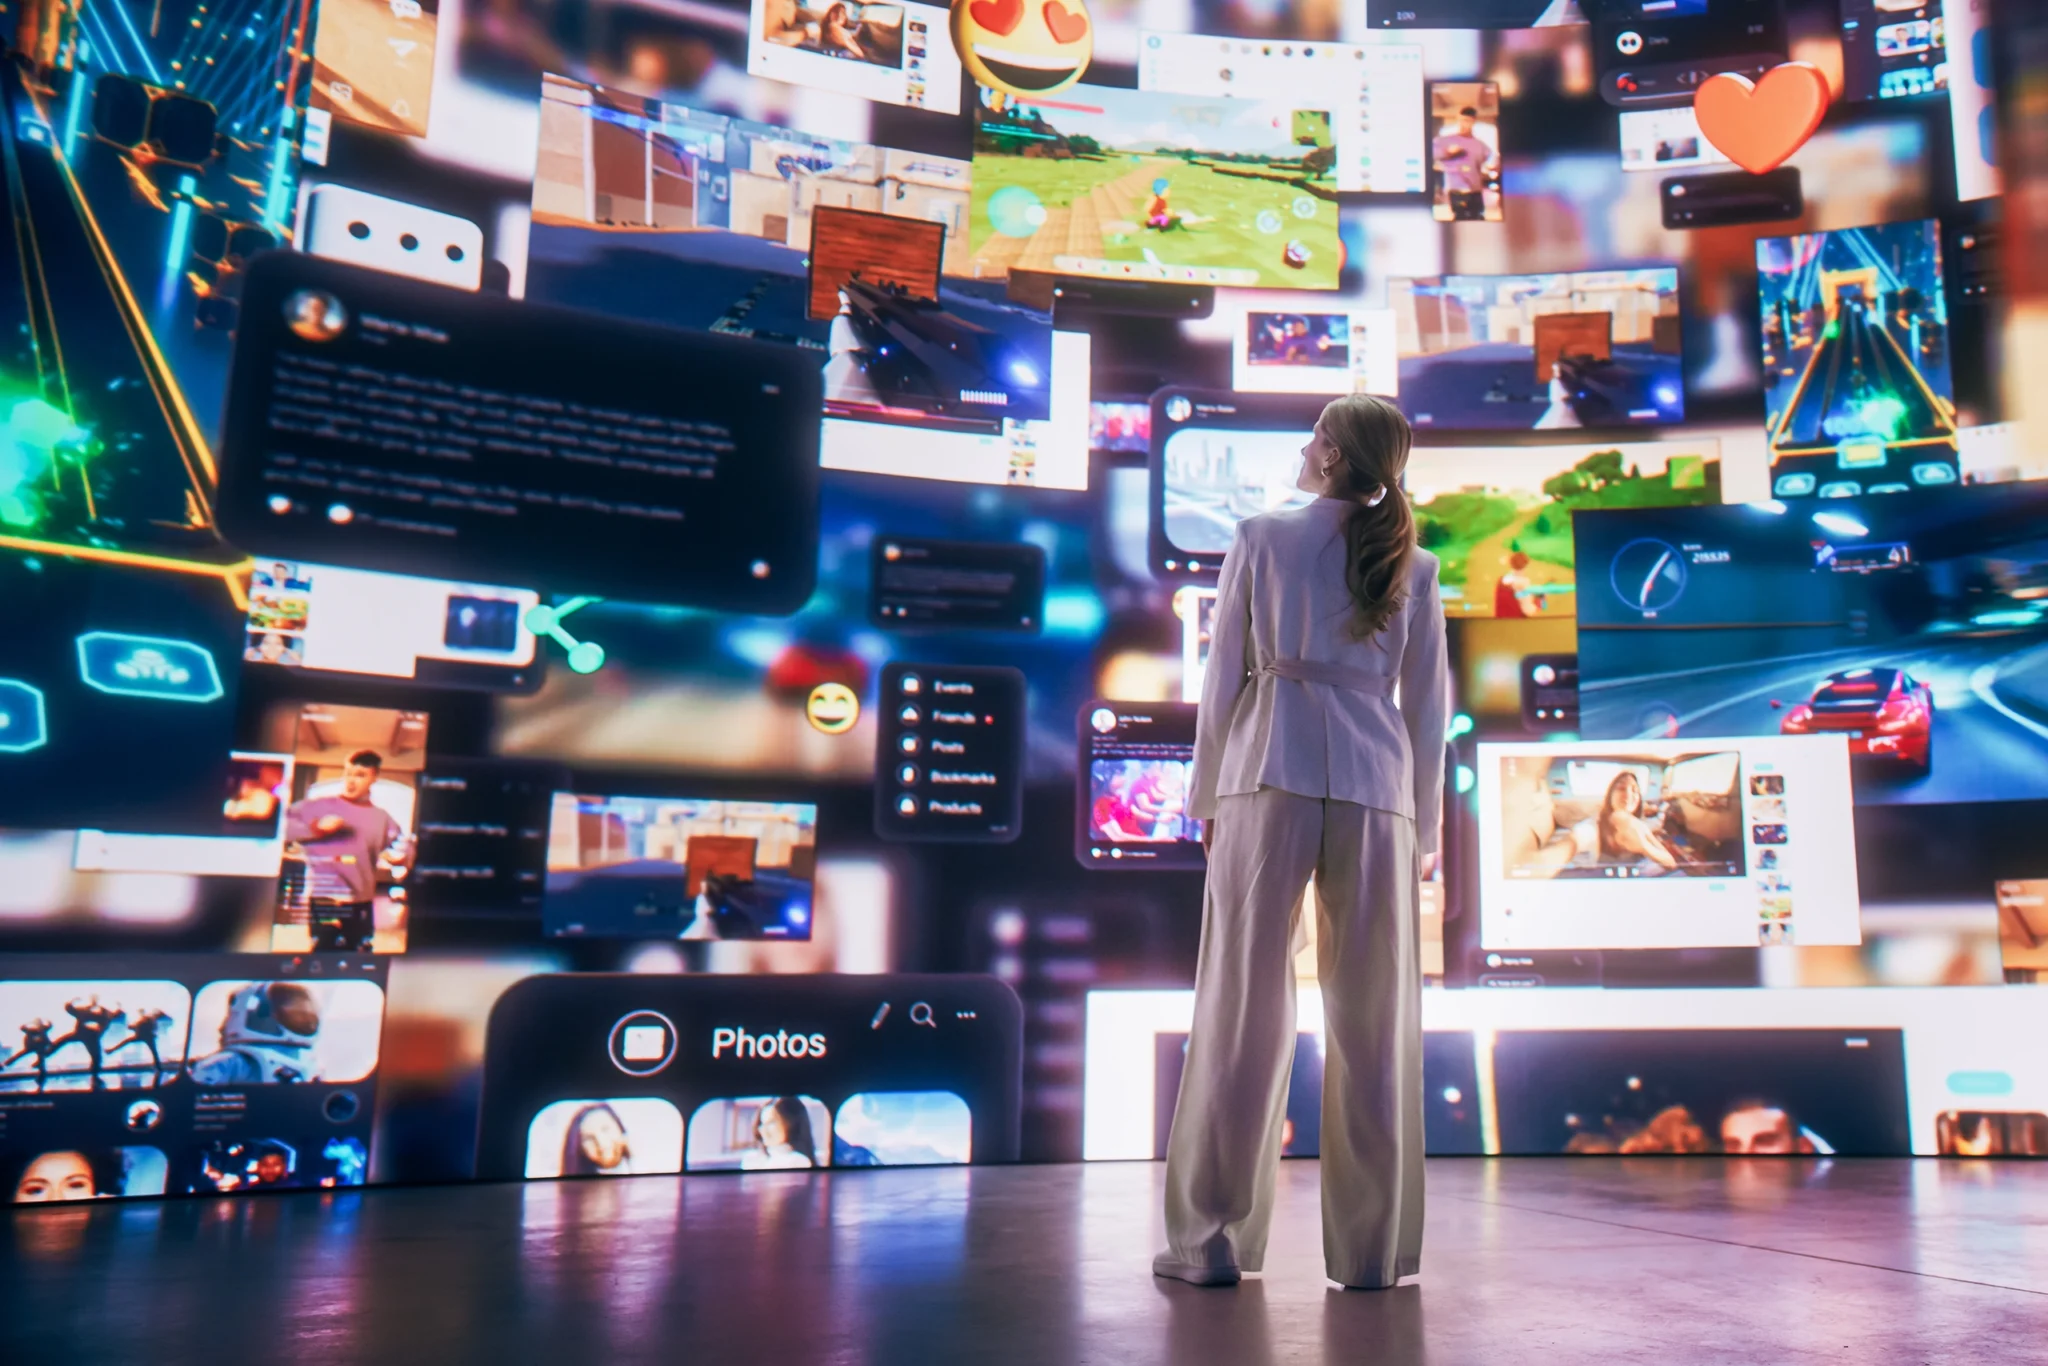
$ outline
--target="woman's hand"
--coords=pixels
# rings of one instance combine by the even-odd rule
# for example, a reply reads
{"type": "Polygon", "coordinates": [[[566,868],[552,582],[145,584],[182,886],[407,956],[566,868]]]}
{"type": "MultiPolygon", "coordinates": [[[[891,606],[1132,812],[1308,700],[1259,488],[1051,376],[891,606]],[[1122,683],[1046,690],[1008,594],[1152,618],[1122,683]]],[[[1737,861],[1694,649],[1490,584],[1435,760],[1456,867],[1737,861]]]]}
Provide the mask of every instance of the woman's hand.
{"type": "Polygon", "coordinates": [[[1211,853],[1215,837],[1216,823],[1216,817],[1201,821],[1201,844],[1206,858],[1211,853]]]}

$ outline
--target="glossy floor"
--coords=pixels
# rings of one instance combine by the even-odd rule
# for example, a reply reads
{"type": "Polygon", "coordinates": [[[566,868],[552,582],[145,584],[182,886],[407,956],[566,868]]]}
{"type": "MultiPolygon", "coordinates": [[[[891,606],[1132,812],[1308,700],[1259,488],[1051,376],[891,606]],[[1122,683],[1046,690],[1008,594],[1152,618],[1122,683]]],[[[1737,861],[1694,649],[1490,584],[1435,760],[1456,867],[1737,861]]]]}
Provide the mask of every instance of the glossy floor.
{"type": "Polygon", "coordinates": [[[1563,1158],[1432,1162],[1423,1277],[1390,1293],[1341,1292],[1321,1279],[1315,1163],[1286,1163],[1268,1273],[1233,1290],[1201,1290],[1151,1278],[1148,1259],[1160,1244],[1157,1164],[877,1171],[537,1183],[14,1210],[0,1244],[0,1361],[61,1363],[408,1362],[649,1362],[754,1366],[986,1363],[1263,1366],[1267,1363],[1881,1363],[2048,1362],[2048,1163],[1563,1158]]]}

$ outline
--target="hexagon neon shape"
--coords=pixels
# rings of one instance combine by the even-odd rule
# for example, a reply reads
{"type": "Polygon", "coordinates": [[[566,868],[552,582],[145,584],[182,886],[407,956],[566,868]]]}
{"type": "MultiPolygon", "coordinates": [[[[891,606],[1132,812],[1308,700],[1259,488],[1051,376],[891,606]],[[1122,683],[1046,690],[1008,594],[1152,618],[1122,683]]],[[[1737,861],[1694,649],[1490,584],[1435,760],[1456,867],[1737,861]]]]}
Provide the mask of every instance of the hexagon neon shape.
{"type": "Polygon", "coordinates": [[[76,641],[82,680],[92,689],[113,695],[192,703],[212,702],[225,694],[212,654],[201,646],[185,641],[94,630],[80,635],[76,641]]]}
{"type": "Polygon", "coordinates": [[[42,692],[28,683],[12,679],[0,679],[0,754],[21,754],[43,747],[48,738],[46,710],[42,692]]]}

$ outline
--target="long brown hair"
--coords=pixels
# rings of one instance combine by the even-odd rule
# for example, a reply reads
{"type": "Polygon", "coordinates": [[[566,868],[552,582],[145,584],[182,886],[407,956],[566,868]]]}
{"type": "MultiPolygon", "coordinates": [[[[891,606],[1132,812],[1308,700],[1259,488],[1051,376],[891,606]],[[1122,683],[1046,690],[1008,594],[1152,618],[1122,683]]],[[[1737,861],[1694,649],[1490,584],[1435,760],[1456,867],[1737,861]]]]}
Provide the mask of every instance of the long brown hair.
{"type": "Polygon", "coordinates": [[[1335,495],[1358,503],[1345,520],[1345,581],[1356,606],[1351,629],[1356,639],[1367,640],[1380,633],[1405,602],[1410,563],[1417,538],[1415,519],[1401,484],[1413,437],[1407,420],[1395,405],[1371,395],[1353,394],[1334,400],[1323,411],[1319,426],[1341,458],[1331,474],[1335,495]],[[1383,488],[1385,493],[1374,506],[1365,502],[1383,488]]]}

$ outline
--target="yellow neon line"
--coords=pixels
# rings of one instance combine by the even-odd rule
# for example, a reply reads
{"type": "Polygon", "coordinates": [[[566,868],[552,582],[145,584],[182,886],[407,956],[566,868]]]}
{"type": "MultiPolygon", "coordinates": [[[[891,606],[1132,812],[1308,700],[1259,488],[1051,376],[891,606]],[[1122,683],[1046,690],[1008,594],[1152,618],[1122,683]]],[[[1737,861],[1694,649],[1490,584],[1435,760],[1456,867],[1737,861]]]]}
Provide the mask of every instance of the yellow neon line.
{"type": "Polygon", "coordinates": [[[169,556],[44,540],[37,538],[0,534],[0,549],[5,549],[149,569],[219,578],[238,607],[246,610],[248,604],[247,579],[254,562],[247,557],[228,565],[208,564],[169,556]]]}
{"type": "MultiPolygon", "coordinates": [[[[181,434],[180,453],[210,515],[210,491],[217,483],[217,468],[203,434],[148,325],[142,319],[142,311],[61,149],[52,147],[53,156],[87,232],[103,272],[114,286],[124,321],[133,342],[146,358],[145,371],[159,400],[172,417],[174,427],[181,434]],[[192,456],[196,456],[204,472],[191,468],[192,456]]],[[[38,97],[30,93],[38,113],[48,123],[47,113],[38,97]]]]}

